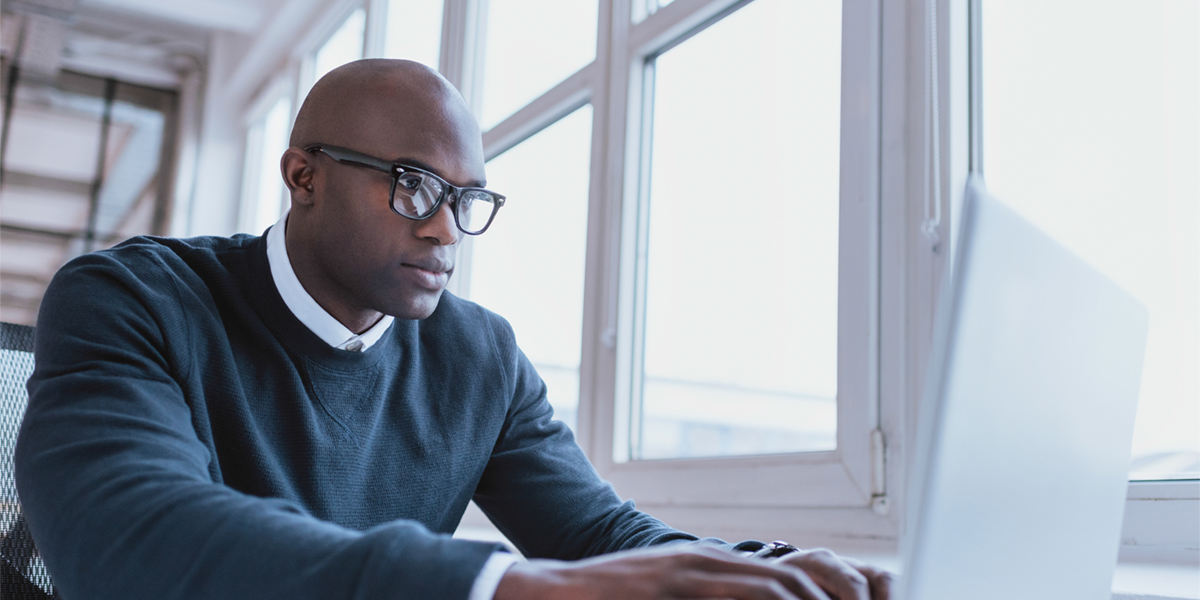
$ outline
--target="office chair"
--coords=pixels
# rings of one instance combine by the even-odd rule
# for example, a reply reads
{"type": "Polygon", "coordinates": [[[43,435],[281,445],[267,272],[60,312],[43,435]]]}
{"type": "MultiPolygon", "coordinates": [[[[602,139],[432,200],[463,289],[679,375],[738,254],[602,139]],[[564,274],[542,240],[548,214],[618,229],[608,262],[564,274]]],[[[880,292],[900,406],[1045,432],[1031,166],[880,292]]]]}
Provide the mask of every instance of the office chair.
{"type": "Polygon", "coordinates": [[[45,565],[37,551],[26,524],[17,495],[14,477],[14,452],[18,433],[28,399],[25,385],[34,368],[33,345],[35,328],[0,322],[0,598],[7,600],[49,600],[58,598],[45,565]]]}

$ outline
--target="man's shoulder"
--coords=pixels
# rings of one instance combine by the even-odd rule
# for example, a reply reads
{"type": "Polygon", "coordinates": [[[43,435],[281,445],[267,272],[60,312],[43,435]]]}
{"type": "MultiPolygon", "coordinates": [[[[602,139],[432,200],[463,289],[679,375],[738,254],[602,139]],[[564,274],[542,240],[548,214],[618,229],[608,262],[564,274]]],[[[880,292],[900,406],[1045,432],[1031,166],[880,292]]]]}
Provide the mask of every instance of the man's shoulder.
{"type": "Polygon", "coordinates": [[[435,311],[429,318],[431,324],[435,323],[445,325],[472,327],[483,325],[491,327],[510,328],[506,319],[494,312],[472,301],[457,296],[449,292],[444,292],[435,311]]]}
{"type": "Polygon", "coordinates": [[[141,258],[156,256],[169,260],[179,257],[205,256],[220,259],[223,255],[247,252],[258,237],[247,234],[237,234],[231,237],[211,236],[200,236],[188,238],[179,238],[148,236],[139,236],[131,238],[111,248],[95,253],[111,255],[119,260],[135,261],[141,258]]]}
{"type": "Polygon", "coordinates": [[[234,275],[239,271],[244,273],[256,236],[239,235],[229,238],[208,236],[183,239],[146,236],[132,238],[113,247],[76,257],[59,269],[46,291],[43,303],[52,307],[62,303],[67,308],[79,304],[83,296],[94,296],[95,303],[113,304],[119,298],[129,298],[145,306],[174,311],[194,309],[212,303],[214,288],[236,286],[235,280],[245,279],[246,275],[234,275]],[[185,296],[200,303],[183,301],[185,296]]]}
{"type": "Polygon", "coordinates": [[[475,302],[461,298],[449,292],[444,292],[434,313],[424,321],[423,326],[439,331],[455,333],[455,337],[470,339],[480,343],[495,344],[502,351],[514,345],[512,328],[505,318],[475,302]]]}
{"type": "Polygon", "coordinates": [[[86,254],[72,259],[60,269],[58,277],[70,276],[79,272],[110,271],[122,278],[155,279],[173,274],[177,276],[184,272],[193,272],[207,263],[213,266],[228,262],[230,256],[246,255],[256,237],[242,234],[231,237],[206,236],[189,238],[174,238],[150,236],[140,236],[129,239],[113,247],[86,254]]]}

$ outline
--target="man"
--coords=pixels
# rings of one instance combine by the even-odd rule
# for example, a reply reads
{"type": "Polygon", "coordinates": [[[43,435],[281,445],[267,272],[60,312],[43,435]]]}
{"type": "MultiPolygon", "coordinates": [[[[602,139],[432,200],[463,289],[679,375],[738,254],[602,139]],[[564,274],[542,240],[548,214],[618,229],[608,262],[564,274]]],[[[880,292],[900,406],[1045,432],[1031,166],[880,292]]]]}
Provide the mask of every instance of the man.
{"type": "Polygon", "coordinates": [[[65,266],[48,289],[41,309],[29,405],[17,449],[17,481],[32,533],[64,598],[732,598],[880,600],[888,595],[889,575],[821,551],[795,551],[771,562],[704,545],[624,503],[596,475],[564,426],[553,419],[542,382],[520,351],[506,322],[478,306],[443,293],[462,234],[484,229],[503,198],[486,190],[480,131],[459,93],[436,73],[411,61],[367,60],[341,67],[317,82],[300,111],[281,168],[292,199],[292,210],[262,237],[171,239],[136,238],[112,250],[86,255],[65,266]],[[472,498],[532,561],[516,562],[497,544],[449,538],[472,498]]]}

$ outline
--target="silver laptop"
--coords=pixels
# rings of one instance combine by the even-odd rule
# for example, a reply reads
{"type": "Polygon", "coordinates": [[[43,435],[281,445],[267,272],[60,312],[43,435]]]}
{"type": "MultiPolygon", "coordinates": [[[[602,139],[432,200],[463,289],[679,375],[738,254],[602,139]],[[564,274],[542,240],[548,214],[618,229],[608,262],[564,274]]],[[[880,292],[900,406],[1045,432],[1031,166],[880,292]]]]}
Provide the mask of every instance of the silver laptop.
{"type": "Polygon", "coordinates": [[[954,275],[941,300],[926,393],[921,403],[904,552],[903,599],[908,600],[1063,600],[1110,600],[1128,480],[1130,452],[1148,322],[1147,311],[1136,299],[987,193],[978,178],[968,183],[954,275]]]}

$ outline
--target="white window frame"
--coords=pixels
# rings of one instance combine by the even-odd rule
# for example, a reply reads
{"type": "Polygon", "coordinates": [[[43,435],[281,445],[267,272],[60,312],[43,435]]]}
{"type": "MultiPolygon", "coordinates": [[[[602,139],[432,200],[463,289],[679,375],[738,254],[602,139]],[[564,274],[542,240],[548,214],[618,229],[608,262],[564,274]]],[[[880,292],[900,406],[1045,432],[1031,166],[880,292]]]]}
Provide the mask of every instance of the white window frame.
{"type": "Polygon", "coordinates": [[[713,518],[745,520],[768,509],[783,522],[811,533],[832,524],[830,534],[851,529],[863,535],[895,536],[894,523],[886,518],[883,460],[872,461],[872,437],[878,441],[878,213],[878,6],[867,0],[843,0],[839,245],[837,450],[782,455],[670,460],[628,460],[633,369],[635,248],[639,198],[646,194],[640,179],[648,149],[644,147],[647,112],[644,107],[644,66],[648,58],[744,3],[727,0],[671,3],[631,26],[629,3],[616,3],[612,25],[612,62],[608,99],[610,120],[625,129],[607,148],[608,159],[620,166],[621,188],[609,190],[606,238],[620,240],[604,253],[605,270],[619,282],[598,295],[605,304],[599,327],[615,344],[593,339],[595,366],[591,456],[599,472],[648,511],[680,527],[701,531],[712,524],[713,518]],[[830,520],[830,510],[837,510],[843,517],[830,520]]]}
{"type": "MultiPolygon", "coordinates": [[[[263,175],[260,168],[264,147],[263,132],[266,119],[270,111],[280,99],[292,96],[295,82],[289,77],[285,76],[276,78],[260,93],[243,114],[244,145],[240,200],[237,221],[237,230],[257,235],[263,232],[255,230],[259,204],[267,199],[258,197],[260,179],[263,175]]],[[[280,207],[284,207],[286,187],[278,200],[280,207]]],[[[293,99],[288,130],[294,118],[295,104],[293,99]]]]}

